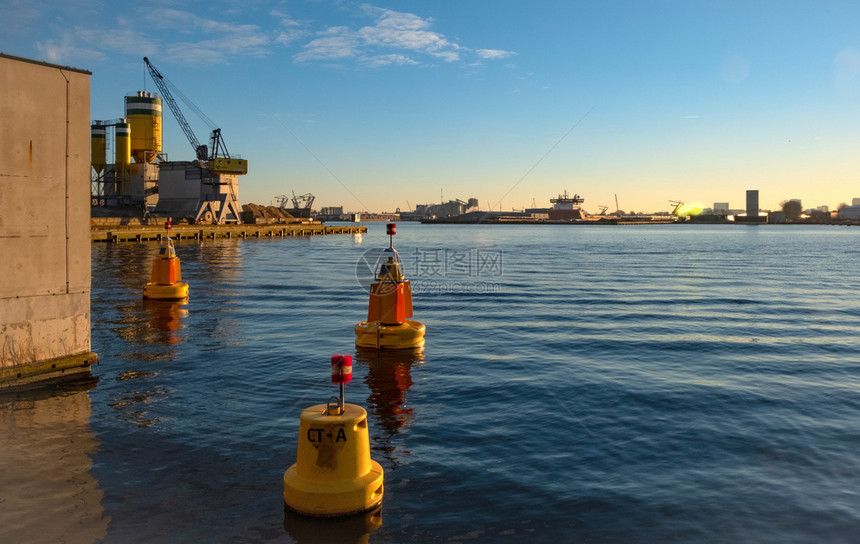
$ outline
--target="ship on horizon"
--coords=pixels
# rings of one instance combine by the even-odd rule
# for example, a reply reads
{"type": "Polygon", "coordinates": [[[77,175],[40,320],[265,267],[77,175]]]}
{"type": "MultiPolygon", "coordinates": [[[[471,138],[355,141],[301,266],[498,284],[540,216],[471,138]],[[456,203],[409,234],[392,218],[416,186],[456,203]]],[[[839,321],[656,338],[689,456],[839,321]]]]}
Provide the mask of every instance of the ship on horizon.
{"type": "Polygon", "coordinates": [[[571,197],[565,189],[564,194],[559,194],[557,198],[551,198],[549,202],[554,205],[547,210],[549,220],[580,220],[585,219],[586,215],[585,211],[580,206],[585,200],[576,193],[571,197]]]}

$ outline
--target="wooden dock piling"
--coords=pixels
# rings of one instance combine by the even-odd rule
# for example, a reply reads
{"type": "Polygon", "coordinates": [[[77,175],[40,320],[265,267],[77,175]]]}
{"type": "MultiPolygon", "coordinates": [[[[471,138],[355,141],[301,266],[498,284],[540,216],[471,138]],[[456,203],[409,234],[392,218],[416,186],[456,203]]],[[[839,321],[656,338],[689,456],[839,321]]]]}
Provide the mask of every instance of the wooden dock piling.
{"type": "MultiPolygon", "coordinates": [[[[367,233],[367,226],[329,226],[319,223],[299,223],[295,224],[245,224],[213,225],[172,225],[170,235],[174,240],[193,239],[199,240],[221,238],[275,237],[350,234],[367,233]]],[[[91,242],[106,242],[110,243],[129,242],[160,241],[166,236],[166,230],[160,225],[94,225],[91,229],[91,242]]]]}

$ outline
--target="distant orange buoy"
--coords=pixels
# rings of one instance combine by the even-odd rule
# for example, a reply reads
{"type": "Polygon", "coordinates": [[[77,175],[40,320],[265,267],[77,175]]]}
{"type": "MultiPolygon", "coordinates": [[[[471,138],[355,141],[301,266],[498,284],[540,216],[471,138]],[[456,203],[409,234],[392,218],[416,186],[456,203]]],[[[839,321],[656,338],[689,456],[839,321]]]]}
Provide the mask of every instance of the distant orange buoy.
{"type": "Polygon", "coordinates": [[[375,282],[371,284],[367,320],[355,325],[356,345],[360,347],[382,349],[407,349],[420,347],[424,345],[425,326],[421,323],[410,319],[413,315],[411,282],[404,277],[399,255],[393,247],[393,237],[396,233],[396,223],[388,223],[386,232],[390,237],[390,246],[383,251],[376,263],[375,282]]]}
{"type": "Polygon", "coordinates": [[[181,282],[181,274],[180,259],[176,256],[174,245],[169,235],[170,219],[165,224],[168,234],[165,245],[159,248],[159,255],[154,259],[152,264],[151,281],[144,286],[143,293],[144,298],[160,300],[180,300],[188,297],[189,289],[187,283],[181,282]]]}

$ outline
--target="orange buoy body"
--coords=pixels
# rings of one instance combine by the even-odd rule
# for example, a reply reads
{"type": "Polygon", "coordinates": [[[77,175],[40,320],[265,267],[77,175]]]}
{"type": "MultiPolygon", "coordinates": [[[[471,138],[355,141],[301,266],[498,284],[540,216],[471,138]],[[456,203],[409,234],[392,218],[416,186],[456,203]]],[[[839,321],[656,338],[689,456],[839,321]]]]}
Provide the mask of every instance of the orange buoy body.
{"type": "MultiPolygon", "coordinates": [[[[371,284],[367,320],[355,325],[356,343],[358,347],[381,349],[409,349],[424,346],[425,326],[421,323],[410,319],[413,315],[412,294],[411,283],[404,277],[399,256],[393,245],[383,251],[377,262],[375,282],[371,284]]],[[[393,237],[395,233],[395,224],[388,224],[387,233],[393,237]]]]}
{"type": "Polygon", "coordinates": [[[180,260],[176,255],[172,241],[168,236],[166,245],[159,248],[159,255],[154,259],[152,264],[151,281],[144,286],[143,293],[144,298],[160,300],[180,300],[188,297],[189,290],[187,283],[181,282],[181,269],[180,260]]]}
{"type": "Polygon", "coordinates": [[[398,282],[379,282],[371,284],[367,322],[380,322],[386,324],[398,324],[404,322],[413,315],[411,283],[405,279],[398,282]]]}

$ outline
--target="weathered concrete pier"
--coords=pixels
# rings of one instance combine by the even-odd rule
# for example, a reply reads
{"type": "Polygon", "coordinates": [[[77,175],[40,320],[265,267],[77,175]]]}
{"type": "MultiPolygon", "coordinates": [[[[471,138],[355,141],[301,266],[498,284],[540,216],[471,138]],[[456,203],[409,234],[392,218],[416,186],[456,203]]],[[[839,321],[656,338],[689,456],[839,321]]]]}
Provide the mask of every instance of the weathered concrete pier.
{"type": "MultiPolygon", "coordinates": [[[[201,225],[183,224],[171,225],[170,235],[174,240],[193,239],[199,240],[221,238],[256,238],[313,236],[343,234],[358,234],[367,232],[367,226],[330,226],[315,222],[298,222],[294,223],[252,224],[201,225]]],[[[120,224],[120,222],[93,218],[91,222],[91,241],[96,242],[106,242],[110,243],[129,242],[160,241],[168,234],[164,226],[164,221],[151,221],[147,224],[120,224]]]]}
{"type": "Polygon", "coordinates": [[[90,210],[89,155],[90,72],[0,54],[0,119],[4,120],[0,143],[0,251],[3,257],[0,268],[4,280],[0,286],[0,388],[89,371],[98,358],[91,350],[90,321],[91,244],[88,238],[90,210]]]}

